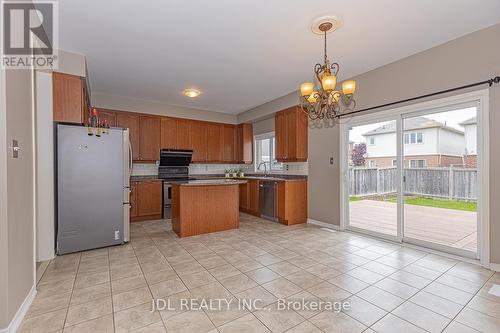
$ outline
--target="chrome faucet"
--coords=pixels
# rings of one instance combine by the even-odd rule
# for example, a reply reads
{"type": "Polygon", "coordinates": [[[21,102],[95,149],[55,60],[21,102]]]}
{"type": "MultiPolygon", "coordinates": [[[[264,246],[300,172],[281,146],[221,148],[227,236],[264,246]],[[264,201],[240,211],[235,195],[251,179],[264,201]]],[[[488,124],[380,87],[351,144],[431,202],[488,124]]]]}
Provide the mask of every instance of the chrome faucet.
{"type": "Polygon", "coordinates": [[[270,162],[266,162],[262,161],[264,162],[260,162],[257,168],[259,170],[261,170],[261,166],[264,165],[265,172],[264,170],[265,177],[266,176],[268,176],[267,163],[268,163],[270,162]]]}

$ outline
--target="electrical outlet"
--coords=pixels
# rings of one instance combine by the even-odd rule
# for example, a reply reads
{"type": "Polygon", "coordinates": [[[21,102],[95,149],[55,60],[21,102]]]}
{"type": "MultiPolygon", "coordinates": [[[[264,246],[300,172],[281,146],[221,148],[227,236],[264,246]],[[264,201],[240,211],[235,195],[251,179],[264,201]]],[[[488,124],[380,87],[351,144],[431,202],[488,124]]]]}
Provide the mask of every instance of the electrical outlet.
{"type": "Polygon", "coordinates": [[[119,230],[115,230],[115,237],[114,235],[115,240],[119,240],[120,238],[120,231],[119,230]]]}

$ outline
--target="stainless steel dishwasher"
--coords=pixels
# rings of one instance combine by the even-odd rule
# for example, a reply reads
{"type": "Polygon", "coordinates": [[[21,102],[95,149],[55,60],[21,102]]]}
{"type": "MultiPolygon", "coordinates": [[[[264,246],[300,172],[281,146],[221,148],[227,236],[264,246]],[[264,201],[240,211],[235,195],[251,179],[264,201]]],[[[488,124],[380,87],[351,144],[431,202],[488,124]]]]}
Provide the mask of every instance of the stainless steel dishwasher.
{"type": "Polygon", "coordinates": [[[275,181],[267,180],[260,180],[259,188],[260,210],[261,217],[270,220],[277,221],[276,202],[276,197],[275,192],[277,183],[275,181]]]}

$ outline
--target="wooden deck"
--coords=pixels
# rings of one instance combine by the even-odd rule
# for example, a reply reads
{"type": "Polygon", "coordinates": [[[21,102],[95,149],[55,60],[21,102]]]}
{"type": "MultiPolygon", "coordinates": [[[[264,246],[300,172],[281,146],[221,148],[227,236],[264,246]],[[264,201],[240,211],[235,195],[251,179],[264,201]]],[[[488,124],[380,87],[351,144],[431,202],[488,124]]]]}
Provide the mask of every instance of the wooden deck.
{"type": "MultiPolygon", "coordinates": [[[[457,210],[411,205],[405,205],[405,226],[404,235],[408,237],[472,251],[476,252],[477,246],[477,213],[457,210]]],[[[372,200],[350,201],[350,224],[354,227],[365,229],[395,236],[397,231],[397,206],[395,203],[372,200]]]]}

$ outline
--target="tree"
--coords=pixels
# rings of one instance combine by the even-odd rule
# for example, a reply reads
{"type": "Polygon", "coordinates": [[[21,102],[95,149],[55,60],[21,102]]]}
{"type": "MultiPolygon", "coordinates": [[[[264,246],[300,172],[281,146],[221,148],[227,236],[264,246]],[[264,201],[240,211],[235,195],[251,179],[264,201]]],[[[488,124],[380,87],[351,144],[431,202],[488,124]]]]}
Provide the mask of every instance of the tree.
{"type": "Polygon", "coordinates": [[[364,166],[365,162],[366,148],[366,144],[364,143],[358,143],[360,144],[355,144],[351,152],[351,159],[354,166],[364,166]]]}

